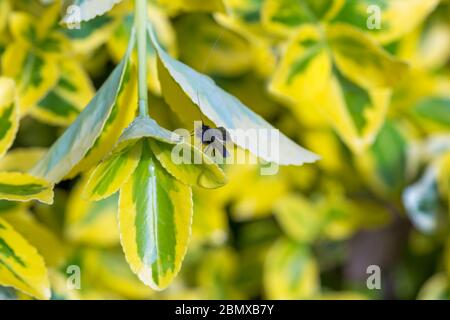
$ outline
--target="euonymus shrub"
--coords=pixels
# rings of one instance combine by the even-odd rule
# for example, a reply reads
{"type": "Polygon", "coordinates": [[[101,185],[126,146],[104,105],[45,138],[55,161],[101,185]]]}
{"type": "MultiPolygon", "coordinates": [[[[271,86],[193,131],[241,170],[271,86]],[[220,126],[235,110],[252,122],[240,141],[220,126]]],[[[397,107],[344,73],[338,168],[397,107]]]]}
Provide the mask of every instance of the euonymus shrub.
{"type": "MultiPolygon", "coordinates": [[[[167,130],[161,127],[145,112],[138,117],[137,66],[146,68],[147,51],[134,64],[131,57],[137,40],[142,41],[133,28],[129,40],[128,49],[120,62],[89,103],[39,161],[27,173],[11,172],[0,173],[0,197],[5,200],[24,201],[36,200],[51,204],[53,200],[53,186],[65,179],[69,179],[94,169],[86,185],[86,197],[96,200],[107,198],[119,191],[119,226],[123,250],[130,267],[144,283],[158,290],[166,288],[179,271],[186,252],[191,231],[193,208],[191,185],[216,188],[226,183],[226,176],[220,167],[211,160],[199,164],[173,164],[170,151],[174,144],[183,143],[167,130]]],[[[2,79],[2,105],[5,124],[2,153],[12,144],[20,115],[41,107],[45,109],[47,99],[56,99],[71,88],[54,63],[54,74],[48,74],[50,68],[44,65],[53,61],[52,50],[58,50],[60,36],[52,31],[52,25],[43,27],[25,14],[14,14],[12,28],[19,45],[36,47],[41,53],[32,49],[28,56],[25,49],[23,67],[32,66],[30,77],[25,77],[20,67],[4,73],[16,79],[18,87],[8,78],[2,79]],[[56,83],[54,96],[37,99],[46,88],[41,77],[49,77],[48,82],[56,83]],[[32,64],[37,64],[41,69],[34,69],[32,64]]],[[[197,103],[202,113],[216,125],[229,129],[273,129],[269,123],[246,107],[237,99],[220,88],[209,78],[171,57],[160,45],[156,31],[147,20],[146,1],[139,1],[144,3],[144,21],[136,23],[137,32],[144,32],[156,54],[160,84],[169,104],[176,104],[178,109],[189,103],[197,103]]],[[[38,298],[50,298],[47,272],[41,257],[6,221],[0,220],[2,252],[1,284],[12,286],[38,298]]],[[[301,164],[317,160],[317,156],[298,146],[288,138],[280,135],[280,164],[301,164]]],[[[89,1],[74,1],[80,11],[80,22],[89,20],[108,11],[116,1],[93,2],[89,1]]],[[[10,46],[4,58],[17,59],[13,55],[18,49],[10,46]]],[[[274,160],[258,150],[249,150],[268,161],[274,160]]],[[[51,104],[58,109],[60,100],[51,104]]],[[[199,153],[203,151],[192,146],[193,151],[199,153]]],[[[53,14],[57,13],[58,6],[54,5],[53,14]]],[[[11,64],[5,63],[6,69],[12,68],[11,64]]]]}
{"type": "MultiPolygon", "coordinates": [[[[449,143],[448,54],[448,1],[428,0],[234,0],[68,1],[64,7],[59,1],[0,0],[0,199],[0,285],[17,288],[13,292],[0,287],[0,296],[73,299],[78,298],[167,298],[285,298],[362,297],[359,291],[334,292],[329,270],[342,270],[347,257],[341,249],[357,232],[384,227],[396,216],[410,219],[416,231],[408,239],[413,254],[431,252],[438,246],[450,249],[445,215],[448,207],[449,143]],[[171,131],[176,128],[192,128],[193,121],[203,119],[208,125],[233,129],[273,130],[262,117],[277,125],[293,139],[322,156],[322,161],[299,170],[292,166],[281,167],[279,176],[261,176],[256,166],[219,166],[201,149],[171,131]],[[198,164],[174,164],[170,151],[179,146],[204,160],[198,164]],[[368,6],[377,5],[381,13],[381,28],[367,28],[368,6]],[[50,129],[59,137],[49,149],[38,147],[50,129]],[[180,276],[174,279],[181,267],[191,237],[189,255],[180,276]],[[174,282],[170,289],[157,294],[148,288],[162,289],[174,282]],[[147,2],[147,9],[136,11],[134,6],[147,2]],[[29,119],[45,124],[35,129],[29,119]],[[69,290],[72,283],[76,289],[81,280],[81,290],[69,290]],[[203,73],[213,75],[219,86],[203,73]],[[95,94],[92,78],[99,89],[95,94]]],[[[317,157],[281,134],[279,158],[235,140],[237,151],[284,165],[297,165],[317,161],[317,157]]],[[[441,266],[419,294],[423,297],[442,295],[449,283],[441,266]]],[[[418,279],[428,278],[429,274],[419,274],[400,287],[422,286],[418,279]]],[[[339,290],[352,288],[340,274],[339,290]]]]}

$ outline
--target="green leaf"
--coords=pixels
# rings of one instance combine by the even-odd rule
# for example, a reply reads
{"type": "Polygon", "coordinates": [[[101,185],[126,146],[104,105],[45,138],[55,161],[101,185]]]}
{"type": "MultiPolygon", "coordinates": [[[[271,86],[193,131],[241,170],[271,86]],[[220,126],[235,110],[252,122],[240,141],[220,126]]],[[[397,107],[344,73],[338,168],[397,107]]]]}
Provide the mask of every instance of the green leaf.
{"type": "Polygon", "coordinates": [[[420,101],[417,105],[414,106],[413,111],[420,118],[425,119],[432,122],[442,126],[446,128],[450,128],[450,98],[442,97],[432,97],[420,101]]]}
{"type": "Polygon", "coordinates": [[[5,200],[27,202],[25,201],[36,200],[48,204],[53,204],[53,187],[50,183],[43,179],[35,177],[29,174],[13,172],[0,172],[0,199],[5,200]]]}
{"type": "Polygon", "coordinates": [[[104,14],[109,11],[118,3],[123,0],[100,0],[96,1],[88,0],[73,0],[69,3],[72,9],[73,10],[68,9],[67,15],[63,18],[62,22],[68,24],[79,23],[83,21],[88,21],[96,17],[104,14]]]}
{"type": "MultiPolygon", "coordinates": [[[[267,133],[277,130],[261,117],[253,112],[244,105],[236,98],[217,86],[212,79],[195,71],[186,65],[170,57],[161,47],[158,43],[156,36],[151,26],[149,25],[149,31],[152,42],[159,55],[160,70],[168,72],[172,78],[165,81],[174,81],[167,88],[167,82],[162,81],[163,94],[166,99],[173,108],[180,108],[184,105],[173,105],[178,101],[173,99],[184,95],[185,99],[185,103],[195,102],[201,110],[213,123],[230,131],[237,130],[255,130],[257,133],[263,131],[267,133]],[[178,92],[173,92],[173,89],[178,90],[178,92]]],[[[284,165],[299,165],[316,161],[320,158],[313,153],[300,147],[287,137],[280,133],[278,141],[279,153],[275,155],[269,153],[266,145],[262,146],[263,141],[248,144],[242,139],[238,139],[232,135],[233,142],[239,146],[250,151],[254,154],[269,162],[274,162],[284,165]]]]}
{"type": "Polygon", "coordinates": [[[391,87],[395,86],[405,75],[408,69],[407,64],[398,60],[386,52],[377,44],[369,38],[366,34],[351,26],[343,24],[332,24],[327,27],[327,37],[333,53],[334,60],[341,73],[357,84],[367,89],[375,89],[391,87]]]}
{"type": "Polygon", "coordinates": [[[267,254],[264,271],[264,281],[265,291],[268,299],[312,299],[318,293],[319,285],[319,271],[316,263],[307,246],[295,243],[289,240],[281,239],[274,244],[267,254]]]}
{"type": "MultiPolygon", "coordinates": [[[[75,168],[89,153],[95,155],[91,162],[99,161],[109,150],[115,142],[114,139],[108,139],[107,143],[99,144],[98,139],[105,135],[106,128],[112,122],[111,117],[116,118],[118,106],[125,97],[128,101],[128,90],[125,88],[130,81],[130,74],[129,55],[134,45],[134,41],[131,41],[128,51],[126,55],[97,93],[89,104],[72,124],[64,133],[52,146],[47,153],[36,165],[31,171],[34,175],[44,177],[48,180],[55,183],[59,182],[75,168]],[[93,152],[92,149],[100,149],[100,152],[93,152]]],[[[136,106],[127,106],[119,109],[131,109],[136,106]]],[[[121,132],[112,131],[118,136],[121,132]]]]}
{"type": "Polygon", "coordinates": [[[18,128],[19,124],[19,113],[17,101],[15,84],[13,80],[4,77],[0,77],[0,159],[13,144],[18,128]]]}
{"type": "Polygon", "coordinates": [[[157,290],[161,290],[167,287],[172,281],[181,268],[182,261],[186,252],[191,230],[192,214],[192,193],[191,188],[179,182],[171,177],[153,156],[149,144],[144,140],[141,158],[138,166],[120,191],[119,214],[121,241],[124,252],[131,269],[146,284],[157,290]]]}
{"type": "Polygon", "coordinates": [[[131,140],[135,140],[146,137],[147,138],[153,138],[157,140],[171,144],[175,144],[181,141],[181,136],[162,127],[154,120],[148,117],[137,117],[125,130],[121,136],[118,143],[120,144],[131,140]]]}
{"type": "Polygon", "coordinates": [[[140,142],[134,143],[124,144],[116,150],[107,158],[93,171],[85,188],[85,196],[94,202],[108,197],[117,192],[123,184],[134,171],[136,168],[140,159],[142,144],[140,142]]]}
{"type": "Polygon", "coordinates": [[[383,43],[389,43],[398,39],[419,25],[436,7],[441,0],[346,0],[344,6],[334,20],[353,25],[371,34],[374,38],[383,43]],[[381,23],[379,26],[373,24],[377,17],[381,23]],[[368,11],[369,8],[379,8],[380,12],[373,10],[368,11]]]}
{"type": "Polygon", "coordinates": [[[226,184],[227,180],[226,176],[222,169],[211,159],[198,148],[184,141],[179,143],[175,146],[165,143],[157,141],[150,141],[151,148],[155,156],[167,171],[180,181],[188,185],[194,186],[198,186],[206,188],[218,188],[226,184]],[[174,162],[173,154],[181,161],[179,162],[174,162]]]}
{"type": "Polygon", "coordinates": [[[51,293],[47,270],[45,266],[43,258],[38,254],[37,250],[33,247],[8,223],[4,219],[0,218],[0,285],[13,287],[27,294],[40,299],[49,299],[51,293]]]}

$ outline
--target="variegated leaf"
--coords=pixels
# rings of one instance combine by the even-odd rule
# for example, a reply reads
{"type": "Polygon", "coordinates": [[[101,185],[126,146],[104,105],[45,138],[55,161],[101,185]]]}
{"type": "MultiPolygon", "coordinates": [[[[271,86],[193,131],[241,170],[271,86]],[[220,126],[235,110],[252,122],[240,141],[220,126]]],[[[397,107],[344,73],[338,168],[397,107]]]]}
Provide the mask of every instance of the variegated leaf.
{"type": "Polygon", "coordinates": [[[53,204],[53,187],[50,183],[43,179],[35,177],[29,174],[14,172],[0,172],[0,199],[5,200],[25,202],[25,201],[36,200],[48,204],[53,204]]]}
{"type": "Polygon", "coordinates": [[[136,96],[134,78],[131,74],[131,67],[129,63],[129,55],[134,44],[132,40],[127,54],[100,89],[88,105],[73,123],[53,145],[45,156],[36,165],[31,171],[34,175],[41,176],[52,182],[58,182],[68,175],[74,176],[81,171],[89,169],[109,152],[117,140],[123,128],[127,125],[134,114],[137,103],[135,103],[136,96]]]}
{"type": "Polygon", "coordinates": [[[15,84],[13,80],[6,78],[0,77],[0,159],[12,145],[16,135],[18,129],[19,123],[19,112],[18,108],[15,84]]]}
{"type": "Polygon", "coordinates": [[[56,87],[51,90],[46,96],[39,101],[37,105],[30,110],[31,115],[41,121],[54,125],[69,125],[78,115],[94,96],[94,89],[90,79],[79,63],[72,60],[63,60],[60,66],[61,75],[56,87]]]}
{"type": "Polygon", "coordinates": [[[45,266],[43,258],[38,254],[37,250],[33,247],[8,223],[4,219],[0,218],[0,285],[13,287],[27,294],[40,299],[49,299],[51,293],[47,270],[45,266]]]}
{"type": "Polygon", "coordinates": [[[187,247],[191,231],[192,213],[192,193],[191,188],[179,182],[171,177],[153,156],[149,145],[144,140],[141,158],[138,166],[120,191],[119,212],[121,239],[122,246],[129,264],[134,273],[146,284],[157,290],[162,290],[170,284],[180,269],[187,247]]]}
{"type": "MultiPolygon", "coordinates": [[[[195,102],[204,114],[214,123],[229,130],[240,130],[251,129],[257,131],[270,132],[275,129],[261,117],[250,110],[237,99],[216,85],[212,79],[197,72],[186,65],[170,57],[160,46],[153,29],[149,25],[149,31],[152,42],[158,52],[160,72],[167,72],[172,77],[164,77],[162,82],[163,94],[171,107],[179,110],[190,105],[195,102]]],[[[279,155],[270,154],[267,147],[257,145],[261,143],[267,143],[267,141],[254,142],[249,145],[240,139],[233,141],[242,148],[247,148],[254,154],[269,162],[275,162],[284,165],[292,164],[297,165],[316,161],[320,158],[311,152],[300,147],[287,137],[280,133],[278,141],[279,155]]]]}
{"type": "Polygon", "coordinates": [[[26,46],[18,42],[12,42],[6,49],[2,57],[2,63],[3,75],[12,78],[16,81],[19,100],[20,111],[21,115],[25,114],[43,98],[56,84],[59,78],[59,71],[56,63],[53,59],[39,55],[27,50],[26,46]]]}
{"type": "Polygon", "coordinates": [[[85,188],[84,193],[89,200],[94,201],[100,200],[108,197],[117,192],[136,168],[140,159],[142,146],[141,142],[124,144],[119,149],[114,151],[111,155],[100,164],[96,168],[92,173],[85,188]]]}
{"type": "Polygon", "coordinates": [[[405,34],[411,31],[423,21],[436,7],[441,0],[346,0],[343,8],[334,20],[337,21],[351,24],[369,33],[378,40],[383,43],[389,43],[398,39],[405,34]]]}
{"type": "Polygon", "coordinates": [[[151,148],[155,156],[164,168],[171,174],[180,181],[191,186],[198,186],[206,188],[217,188],[226,184],[227,180],[226,176],[222,169],[200,149],[193,145],[184,141],[177,144],[176,146],[158,141],[149,141],[151,148]],[[177,160],[173,161],[176,156],[177,160]]]}

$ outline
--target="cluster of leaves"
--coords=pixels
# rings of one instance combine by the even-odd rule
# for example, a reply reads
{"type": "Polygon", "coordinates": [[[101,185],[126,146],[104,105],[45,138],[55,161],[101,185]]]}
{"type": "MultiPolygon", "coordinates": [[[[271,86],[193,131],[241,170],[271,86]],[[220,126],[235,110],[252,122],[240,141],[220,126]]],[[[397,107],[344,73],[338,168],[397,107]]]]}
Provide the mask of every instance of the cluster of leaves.
{"type": "MultiPolygon", "coordinates": [[[[450,55],[449,0],[148,0],[148,50],[147,61],[150,116],[137,116],[137,88],[133,0],[73,1],[81,10],[81,28],[67,29],[70,18],[60,1],[0,0],[0,199],[0,286],[0,296],[20,298],[88,299],[97,298],[364,298],[390,294],[402,298],[448,298],[450,287],[449,197],[450,193],[450,87],[448,59],[450,55]],[[259,165],[217,165],[207,155],[172,132],[176,128],[191,128],[201,113],[214,125],[229,129],[278,127],[292,140],[281,134],[279,164],[284,165],[276,176],[261,176],[259,165]],[[379,264],[395,287],[394,292],[366,292],[366,267],[379,264]],[[184,142],[194,155],[205,158],[202,165],[175,165],[169,156],[173,146],[184,142]],[[67,286],[67,271],[74,265],[81,269],[81,285],[78,291],[67,286]],[[368,29],[369,5],[377,5],[381,12],[381,29],[368,29]],[[293,140],[320,155],[321,161],[300,167],[291,166],[317,161],[317,155],[296,145],[293,140]],[[184,266],[175,280],[187,250],[184,266]]],[[[235,151],[270,161],[275,160],[258,150],[242,150],[238,144],[235,151]]]]}

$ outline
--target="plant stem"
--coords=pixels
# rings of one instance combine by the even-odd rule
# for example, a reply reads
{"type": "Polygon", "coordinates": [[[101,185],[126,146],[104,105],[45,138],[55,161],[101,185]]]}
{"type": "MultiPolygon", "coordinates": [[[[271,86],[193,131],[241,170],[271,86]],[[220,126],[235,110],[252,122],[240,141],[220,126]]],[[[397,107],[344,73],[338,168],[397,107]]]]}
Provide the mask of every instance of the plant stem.
{"type": "Polygon", "coordinates": [[[135,0],[135,24],[137,39],[138,61],[138,85],[139,107],[139,112],[140,116],[148,116],[147,75],[147,36],[146,32],[147,22],[147,5],[146,0],[135,0]]]}

